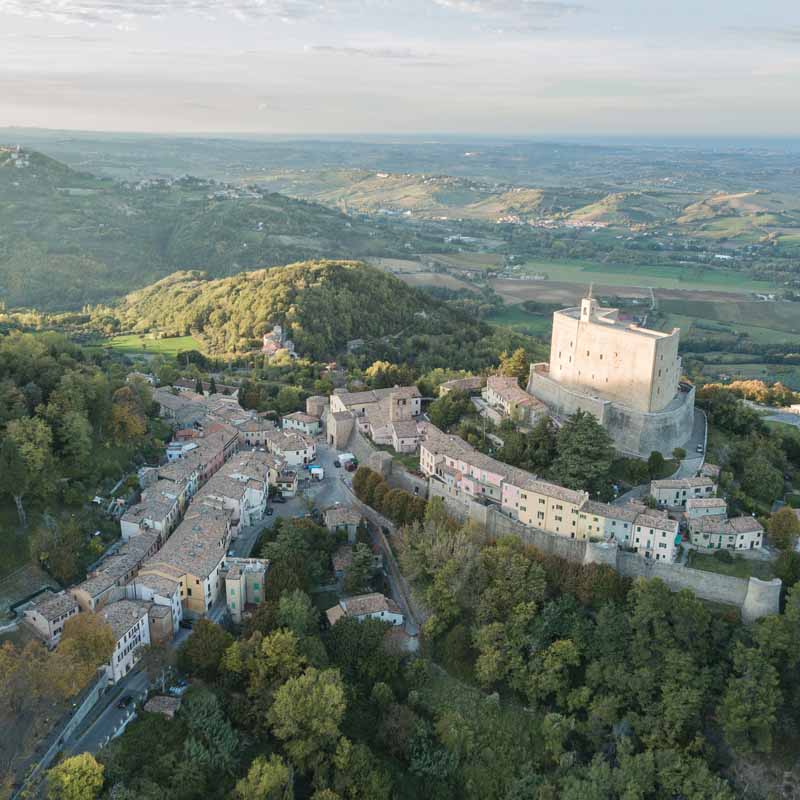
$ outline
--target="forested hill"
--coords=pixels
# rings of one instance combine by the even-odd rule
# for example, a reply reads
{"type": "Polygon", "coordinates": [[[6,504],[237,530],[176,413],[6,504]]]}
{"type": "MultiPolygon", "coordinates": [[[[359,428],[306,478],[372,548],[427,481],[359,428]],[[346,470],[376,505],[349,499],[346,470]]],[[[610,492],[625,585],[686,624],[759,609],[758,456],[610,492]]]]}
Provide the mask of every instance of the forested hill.
{"type": "Polygon", "coordinates": [[[241,273],[229,278],[212,280],[200,272],[179,272],[126,297],[112,308],[94,310],[95,322],[107,325],[110,321],[127,331],[158,330],[169,335],[200,334],[209,352],[224,353],[243,352],[259,347],[261,336],[277,323],[284,325],[300,353],[318,359],[331,358],[344,349],[349,339],[364,339],[371,342],[377,339],[419,335],[460,335],[473,338],[484,333],[483,326],[418,290],[411,288],[393,276],[359,262],[345,261],[309,261],[286,266],[241,273]]]}
{"type": "Polygon", "coordinates": [[[106,303],[179,270],[201,269],[215,276],[318,257],[349,258],[395,254],[407,244],[417,250],[425,248],[412,231],[406,234],[379,223],[353,219],[333,209],[260,190],[189,178],[117,182],[74,170],[39,153],[0,146],[0,302],[9,307],[31,306],[46,310],[72,310],[87,304],[106,303]]]}

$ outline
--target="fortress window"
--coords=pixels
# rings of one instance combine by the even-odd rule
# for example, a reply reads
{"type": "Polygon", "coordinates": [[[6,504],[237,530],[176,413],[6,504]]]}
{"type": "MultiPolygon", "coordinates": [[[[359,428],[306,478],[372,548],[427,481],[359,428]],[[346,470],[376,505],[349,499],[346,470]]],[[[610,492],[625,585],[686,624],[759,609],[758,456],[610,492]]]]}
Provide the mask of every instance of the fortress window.
{"type": "Polygon", "coordinates": [[[658,374],[659,377],[661,377],[662,373],[662,371],[663,370],[659,369],[658,374]]]}
{"type": "Polygon", "coordinates": [[[603,360],[603,354],[600,354],[599,359],[602,360],[603,360]]]}
{"type": "Polygon", "coordinates": [[[591,356],[590,355],[590,351],[588,349],[586,352],[587,357],[591,356]]]}

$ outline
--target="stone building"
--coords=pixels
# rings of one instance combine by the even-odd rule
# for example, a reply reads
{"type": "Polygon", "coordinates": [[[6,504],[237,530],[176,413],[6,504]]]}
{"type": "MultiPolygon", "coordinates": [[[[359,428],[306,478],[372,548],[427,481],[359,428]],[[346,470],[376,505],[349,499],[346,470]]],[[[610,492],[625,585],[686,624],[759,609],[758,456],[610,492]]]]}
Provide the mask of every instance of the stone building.
{"type": "Polygon", "coordinates": [[[686,444],[691,437],[694,420],[694,387],[680,382],[681,361],[678,355],[679,329],[664,333],[621,321],[617,309],[600,307],[590,293],[577,307],[554,312],[550,362],[531,365],[527,391],[544,403],[556,417],[564,419],[579,410],[593,414],[607,430],[618,450],[635,455],[647,456],[653,449],[668,455],[675,448],[686,444]]]}

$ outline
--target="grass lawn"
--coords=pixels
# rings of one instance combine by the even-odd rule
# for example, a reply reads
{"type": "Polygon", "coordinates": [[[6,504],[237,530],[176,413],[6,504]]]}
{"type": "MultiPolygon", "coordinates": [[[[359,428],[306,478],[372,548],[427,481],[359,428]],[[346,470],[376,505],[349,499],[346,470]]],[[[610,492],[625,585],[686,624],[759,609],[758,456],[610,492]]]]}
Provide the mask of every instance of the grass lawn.
{"type": "Polygon", "coordinates": [[[193,336],[174,337],[157,339],[139,335],[117,336],[99,343],[100,347],[124,353],[140,353],[166,356],[174,358],[182,352],[193,350],[201,350],[201,346],[193,336]]]}
{"type": "Polygon", "coordinates": [[[520,307],[516,306],[506,306],[487,317],[485,321],[492,325],[508,327],[527,335],[543,338],[549,338],[552,330],[552,314],[531,313],[520,307]]]}
{"type": "Polygon", "coordinates": [[[419,465],[419,453],[396,453],[392,447],[388,445],[377,445],[372,445],[378,450],[389,453],[394,461],[398,462],[408,470],[412,472],[418,473],[420,468],[419,465]]]}
{"type": "Polygon", "coordinates": [[[712,553],[702,553],[698,551],[691,551],[688,556],[687,565],[692,568],[740,578],[748,578],[752,576],[764,580],[770,580],[775,577],[772,562],[755,559],[747,559],[735,554],[733,563],[727,563],[715,558],[712,553]]]}
{"type": "Polygon", "coordinates": [[[612,286],[640,286],[657,288],[718,290],[745,293],[768,290],[774,287],[770,282],[753,280],[738,272],[732,270],[701,268],[692,266],[652,265],[645,264],[623,265],[596,264],[569,260],[533,260],[525,263],[524,268],[527,273],[545,273],[551,281],[586,284],[595,283],[612,286]]]}

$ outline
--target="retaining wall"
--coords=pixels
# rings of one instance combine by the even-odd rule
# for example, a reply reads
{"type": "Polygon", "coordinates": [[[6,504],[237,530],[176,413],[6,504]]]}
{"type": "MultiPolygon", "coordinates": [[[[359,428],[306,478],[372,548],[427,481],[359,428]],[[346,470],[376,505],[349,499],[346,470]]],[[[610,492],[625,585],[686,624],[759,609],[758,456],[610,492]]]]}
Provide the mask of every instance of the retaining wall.
{"type": "Polygon", "coordinates": [[[752,622],[764,616],[779,613],[781,580],[763,581],[756,578],[745,579],[727,576],[674,564],[650,561],[634,553],[622,550],[614,544],[569,539],[525,526],[501,513],[495,506],[485,506],[474,501],[456,489],[451,489],[437,481],[430,481],[429,496],[442,498],[451,514],[462,521],[471,520],[485,526],[488,534],[495,537],[512,535],[544,552],[578,563],[604,563],[626,577],[647,579],[660,578],[673,591],[688,589],[703,599],[740,608],[744,622],[752,622]]]}

